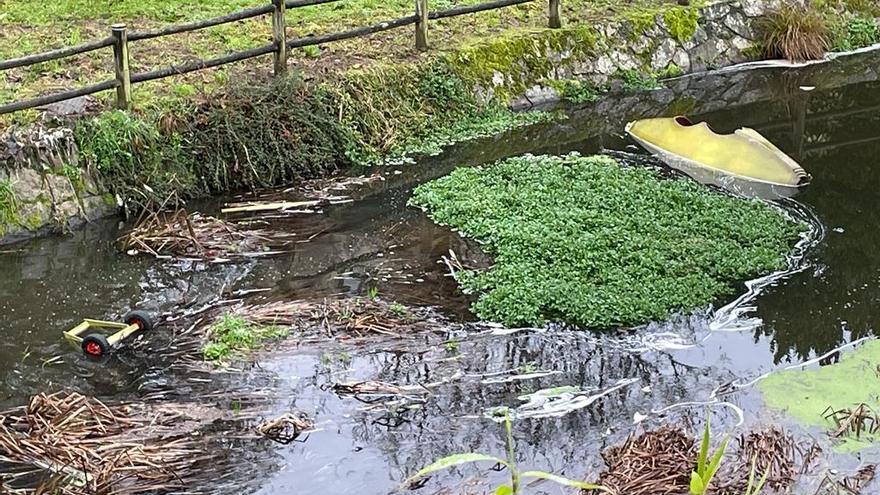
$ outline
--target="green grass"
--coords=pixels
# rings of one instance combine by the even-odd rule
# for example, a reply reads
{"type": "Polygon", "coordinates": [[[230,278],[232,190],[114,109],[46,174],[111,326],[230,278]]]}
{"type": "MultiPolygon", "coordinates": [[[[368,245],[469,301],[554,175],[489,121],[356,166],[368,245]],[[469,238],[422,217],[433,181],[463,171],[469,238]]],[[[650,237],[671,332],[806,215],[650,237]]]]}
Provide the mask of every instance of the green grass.
{"type": "Polygon", "coordinates": [[[8,225],[17,224],[19,219],[17,211],[18,209],[16,198],[14,184],[9,180],[0,180],[0,235],[6,232],[8,225]]]}
{"type": "Polygon", "coordinates": [[[486,271],[460,271],[455,275],[463,291],[479,295],[472,308],[481,318],[512,325],[535,325],[560,321],[587,327],[610,327],[632,325],[665,318],[675,311],[686,311],[706,306],[720,296],[733,293],[733,283],[784,267],[786,256],[802,228],[764,203],[738,199],[712,192],[692,181],[662,179],[649,169],[623,167],[608,157],[527,157],[512,158],[487,167],[457,169],[449,175],[416,188],[410,204],[425,208],[436,222],[447,225],[478,241],[486,252],[494,256],[494,265],[486,271]]]}
{"type": "MultiPolygon", "coordinates": [[[[6,0],[0,13],[0,59],[12,58],[108,36],[110,24],[125,21],[131,30],[149,29],[226,14],[248,7],[267,4],[258,0],[228,0],[185,2],[178,0],[148,0],[31,2],[26,0],[6,0]]],[[[205,58],[265,44],[271,40],[271,24],[268,15],[194,32],[135,42],[131,46],[131,65],[134,72],[150,70],[184,62],[194,58],[205,58]]],[[[425,58],[414,49],[412,28],[402,28],[362,38],[323,45],[320,49],[292,50],[290,64],[324,75],[369,65],[378,60],[410,61],[425,58]]],[[[0,96],[3,100],[22,99],[107,80],[113,76],[112,52],[109,48],[63,60],[0,73],[0,96]]],[[[492,39],[507,30],[546,28],[546,1],[536,1],[528,4],[432,22],[429,30],[430,54],[453,52],[478,40],[492,39]]],[[[301,8],[287,13],[288,37],[334,32],[412,14],[415,4],[410,0],[345,0],[338,3],[301,8]]],[[[135,85],[133,89],[136,109],[173,109],[189,99],[206,100],[234,74],[242,72],[264,74],[271,69],[271,57],[267,56],[218,68],[135,85]]],[[[608,0],[570,0],[563,3],[563,20],[570,26],[591,26],[599,19],[622,18],[629,12],[660,11],[671,8],[667,1],[655,0],[624,5],[608,0]]],[[[29,123],[37,116],[32,111],[0,117],[0,126],[29,123]]],[[[431,9],[442,9],[460,5],[478,3],[482,0],[431,0],[431,9]]],[[[112,91],[98,94],[99,101],[108,107],[112,102],[112,91]]]]}
{"type": "Polygon", "coordinates": [[[231,313],[226,313],[215,323],[209,328],[207,334],[209,339],[202,350],[205,360],[217,363],[236,357],[240,357],[247,352],[257,349],[269,341],[282,339],[287,337],[289,332],[287,328],[275,326],[262,326],[254,324],[242,317],[231,313]]]}

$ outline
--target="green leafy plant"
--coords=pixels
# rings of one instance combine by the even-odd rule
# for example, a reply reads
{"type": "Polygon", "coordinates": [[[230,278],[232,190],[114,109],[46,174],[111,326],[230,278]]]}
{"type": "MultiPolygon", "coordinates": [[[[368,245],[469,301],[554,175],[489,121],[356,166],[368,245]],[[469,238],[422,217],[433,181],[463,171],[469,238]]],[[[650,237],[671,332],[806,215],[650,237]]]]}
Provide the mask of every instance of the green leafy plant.
{"type": "Polygon", "coordinates": [[[388,309],[391,314],[398,317],[404,317],[409,316],[409,311],[406,306],[398,302],[394,302],[389,305],[388,309]]]}
{"type": "Polygon", "coordinates": [[[4,224],[9,224],[16,223],[18,218],[17,208],[17,201],[14,186],[11,180],[0,180],[0,229],[2,229],[4,224]]]}
{"type": "Polygon", "coordinates": [[[760,479],[756,480],[757,466],[757,456],[754,456],[752,460],[746,491],[744,495],[758,495],[763,488],[767,480],[769,473],[769,469],[766,470],[760,479]]]}
{"type": "Polygon", "coordinates": [[[656,171],[641,167],[625,167],[609,157],[564,156],[514,157],[489,166],[458,168],[447,176],[417,187],[409,203],[424,208],[435,222],[449,226],[480,243],[481,249],[495,258],[489,269],[457,271],[453,274],[464,292],[477,296],[472,309],[481,318],[514,326],[563,322],[602,329],[667,318],[672,311],[697,309],[732,291],[734,283],[785,267],[785,258],[803,228],[767,204],[718,194],[689,179],[662,179],[656,171]]]}
{"type": "Polygon", "coordinates": [[[404,484],[410,484],[429,474],[459,465],[477,462],[489,462],[506,467],[510,474],[510,483],[498,486],[495,491],[495,495],[515,495],[520,493],[521,482],[526,479],[539,479],[551,481],[563,486],[585,490],[592,490],[613,493],[606,487],[570,479],[542,471],[520,471],[517,465],[514,451],[515,445],[512,433],[512,423],[509,411],[504,410],[507,451],[506,460],[491,455],[476,453],[466,453],[453,455],[441,458],[418,472],[407,480],[404,484]]]}
{"type": "Polygon", "coordinates": [[[257,348],[265,342],[271,340],[277,340],[285,338],[289,332],[287,328],[276,326],[259,326],[238,315],[226,313],[208,329],[207,334],[209,340],[202,349],[203,357],[208,361],[219,362],[231,357],[240,355],[245,352],[257,348]]]}
{"type": "Polygon", "coordinates": [[[880,29],[873,18],[859,17],[854,17],[844,24],[835,29],[834,44],[833,48],[838,51],[846,51],[853,50],[869,46],[880,42],[880,29]]]}
{"type": "Polygon", "coordinates": [[[758,19],[755,25],[757,33],[757,42],[764,50],[764,56],[770,58],[777,58],[782,57],[795,62],[822,59],[830,46],[830,31],[822,13],[810,4],[802,5],[797,2],[785,1],[779,8],[758,19]]]}
{"type": "Polygon", "coordinates": [[[724,438],[716,451],[710,457],[709,450],[711,439],[710,422],[707,418],[698,456],[696,470],[691,472],[690,489],[690,495],[705,495],[708,491],[711,483],[720,465],[721,460],[727,447],[729,440],[729,436],[724,438]]]}
{"type": "Polygon", "coordinates": [[[377,299],[379,295],[379,291],[377,287],[373,286],[368,288],[366,294],[368,299],[373,300],[377,299]]]}
{"type": "Polygon", "coordinates": [[[616,77],[622,81],[624,90],[629,91],[636,91],[657,89],[661,86],[656,77],[652,75],[646,75],[635,69],[629,69],[625,70],[621,70],[616,73],[616,77]]]}
{"type": "Polygon", "coordinates": [[[561,98],[576,104],[589,103],[598,100],[605,92],[607,88],[598,87],[592,84],[578,80],[567,80],[556,81],[552,83],[560,94],[561,98]]]}

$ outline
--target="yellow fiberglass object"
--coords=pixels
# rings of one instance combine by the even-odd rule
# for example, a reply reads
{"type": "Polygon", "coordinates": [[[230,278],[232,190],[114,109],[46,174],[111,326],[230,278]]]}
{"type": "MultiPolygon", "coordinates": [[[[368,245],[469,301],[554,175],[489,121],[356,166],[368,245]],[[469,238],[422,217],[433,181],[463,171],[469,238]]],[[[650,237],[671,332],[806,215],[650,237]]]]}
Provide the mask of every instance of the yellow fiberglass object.
{"type": "Polygon", "coordinates": [[[808,184],[812,178],[801,166],[753,129],[742,128],[732,134],[718,135],[704,122],[694,124],[685,117],[644,119],[627,124],[626,130],[637,142],[672,167],[679,169],[699,180],[739,191],[748,189],[758,196],[785,197],[793,195],[799,188],[808,184]]]}

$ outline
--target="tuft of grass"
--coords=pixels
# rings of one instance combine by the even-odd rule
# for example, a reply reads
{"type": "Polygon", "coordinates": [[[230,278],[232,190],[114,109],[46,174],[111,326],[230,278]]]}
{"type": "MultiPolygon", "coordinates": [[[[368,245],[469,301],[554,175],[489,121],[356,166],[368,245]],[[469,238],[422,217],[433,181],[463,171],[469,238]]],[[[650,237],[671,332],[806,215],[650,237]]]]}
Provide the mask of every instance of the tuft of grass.
{"type": "Polygon", "coordinates": [[[5,225],[15,224],[18,220],[18,208],[15,190],[11,180],[0,180],[0,227],[5,231],[5,225]]]}
{"type": "Polygon", "coordinates": [[[267,341],[283,339],[289,334],[289,330],[283,327],[275,326],[260,326],[252,323],[240,316],[229,313],[225,313],[215,324],[210,327],[207,334],[209,339],[202,351],[205,360],[213,362],[220,362],[258,348],[267,341]]]}
{"type": "Polygon", "coordinates": [[[557,81],[550,81],[550,83],[559,93],[562,98],[572,103],[577,104],[590,103],[598,100],[607,90],[606,88],[597,86],[589,83],[578,80],[566,80],[557,81]]]}
{"type": "Polygon", "coordinates": [[[627,91],[637,91],[658,89],[662,86],[654,75],[646,75],[635,69],[630,69],[626,70],[620,70],[615,75],[616,78],[621,80],[623,84],[623,89],[627,91]]]}
{"type": "Polygon", "coordinates": [[[786,0],[779,8],[756,20],[756,29],[758,37],[758,43],[764,50],[764,56],[771,58],[784,58],[797,62],[822,59],[830,46],[830,30],[821,12],[810,4],[804,5],[786,0]]]}
{"type": "Polygon", "coordinates": [[[560,322],[604,328],[639,324],[668,317],[674,311],[704,307],[720,296],[732,293],[734,283],[784,267],[786,257],[802,228],[765,203],[740,199],[713,192],[688,179],[663,179],[652,169],[622,166],[612,158],[568,156],[514,157],[487,167],[459,168],[450,175],[417,187],[409,204],[425,208],[433,219],[479,242],[484,250],[495,257],[492,268],[481,271],[459,271],[454,274],[464,292],[478,295],[472,308],[479,317],[513,326],[560,322]]]}

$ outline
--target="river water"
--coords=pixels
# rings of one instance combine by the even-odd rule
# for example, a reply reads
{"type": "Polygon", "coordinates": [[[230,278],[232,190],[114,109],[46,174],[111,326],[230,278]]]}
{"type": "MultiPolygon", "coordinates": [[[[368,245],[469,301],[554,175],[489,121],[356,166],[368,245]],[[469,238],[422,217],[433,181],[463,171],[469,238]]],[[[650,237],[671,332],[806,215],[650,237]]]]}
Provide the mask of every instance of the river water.
{"type": "MultiPolygon", "coordinates": [[[[226,411],[208,434],[229,438],[222,456],[234,460],[235,474],[204,486],[205,492],[281,494],[286,493],[381,494],[394,490],[409,475],[440,456],[467,451],[503,453],[503,428],[486,417],[498,405],[516,409],[517,457],[523,466],[589,480],[602,470],[600,452],[638,428],[688,416],[698,424],[709,413],[716,428],[729,430],[785,421],[761,407],[760,394],[747,387],[712,404],[682,405],[710,402],[717,387],[812,358],[862,336],[874,335],[874,309],[880,297],[880,259],[873,253],[880,238],[878,205],[880,141],[880,85],[872,68],[880,66],[880,54],[865,54],[802,69],[771,68],[720,72],[672,81],[662,90],[606,97],[595,103],[567,110],[568,119],[470,143],[411,165],[376,170],[385,177],[359,192],[354,203],[328,207],[323,214],[281,220],[272,225],[311,240],[278,257],[225,264],[155,260],[121,254],[115,241],[125,227],[116,220],[101,221],[66,236],[38,239],[4,247],[0,260],[0,406],[18,405],[37,392],[70,389],[112,400],[137,400],[147,394],[192,401],[226,411]],[[746,125],[757,129],[800,162],[814,178],[812,185],[785,207],[804,212],[815,224],[806,257],[793,263],[793,269],[729,313],[706,308],[624,333],[600,334],[562,329],[503,332],[496,328],[468,325],[467,303],[438,261],[452,249],[460,256],[474,256],[473,247],[405,205],[413,186],[453,169],[524,153],[594,153],[602,149],[638,153],[621,133],[628,119],[682,113],[708,121],[720,133],[746,125]],[[260,368],[207,383],[166,366],[174,341],[160,328],[139,351],[123,352],[104,363],[89,362],[62,340],[61,333],[84,317],[116,318],[132,307],[162,312],[202,303],[233,289],[269,288],[271,297],[306,298],[361,295],[374,286],[382,298],[439,308],[453,323],[443,332],[400,339],[385,338],[356,343],[329,341],[260,357],[260,368]],[[247,436],[253,424],[235,420],[235,396],[258,384],[272,390],[264,415],[268,417],[297,408],[315,418],[317,429],[304,442],[281,446],[247,436]],[[367,402],[331,392],[333,382],[374,380],[401,385],[431,385],[430,391],[367,402]],[[551,398],[533,392],[562,386],[575,388],[551,398]],[[635,427],[634,417],[648,418],[635,427]]],[[[464,467],[434,477],[416,493],[483,493],[506,474],[464,467]]],[[[802,483],[808,487],[828,469],[853,470],[879,454],[870,449],[860,457],[828,454],[802,483]]],[[[554,487],[539,484],[532,493],[558,493],[554,487]]],[[[821,435],[790,424],[798,433],[821,435]]]]}

